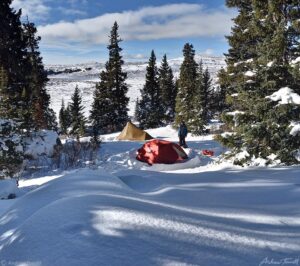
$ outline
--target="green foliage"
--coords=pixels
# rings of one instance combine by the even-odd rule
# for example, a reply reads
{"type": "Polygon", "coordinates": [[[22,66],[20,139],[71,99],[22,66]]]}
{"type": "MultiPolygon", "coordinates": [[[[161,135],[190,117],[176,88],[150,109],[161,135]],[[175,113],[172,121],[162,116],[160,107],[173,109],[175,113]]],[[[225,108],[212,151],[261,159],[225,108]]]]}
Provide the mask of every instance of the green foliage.
{"type": "Polygon", "coordinates": [[[67,113],[68,111],[65,107],[64,100],[62,100],[62,103],[61,108],[59,112],[59,122],[60,130],[62,134],[67,134],[67,130],[70,125],[70,120],[68,120],[69,118],[67,113]]]}
{"type": "Polygon", "coordinates": [[[23,148],[21,140],[20,133],[18,130],[19,125],[11,120],[1,120],[0,123],[0,177],[12,177],[18,173],[21,169],[24,156],[23,152],[23,148]]]}
{"type": "Polygon", "coordinates": [[[99,132],[107,133],[121,130],[125,125],[128,120],[128,110],[127,106],[130,99],[126,95],[128,90],[128,86],[125,82],[127,77],[127,73],[123,72],[122,67],[124,63],[121,54],[122,48],[118,45],[122,41],[119,37],[118,31],[119,25],[115,22],[112,28],[108,47],[109,53],[109,59],[105,66],[105,70],[100,73],[100,82],[96,85],[96,89],[94,93],[94,100],[90,116],[90,119],[94,128],[99,132]]]}
{"type": "Polygon", "coordinates": [[[180,69],[180,73],[178,83],[178,90],[176,100],[176,115],[175,122],[177,126],[184,120],[191,133],[199,135],[203,133],[205,129],[205,126],[208,122],[210,113],[208,112],[209,104],[209,95],[211,91],[211,80],[210,75],[207,69],[204,72],[202,62],[198,65],[195,61],[195,51],[192,45],[187,43],[184,47],[183,51],[184,59],[180,69]]]}
{"type": "MultiPolygon", "coordinates": [[[[71,125],[71,131],[70,133],[77,136],[83,136],[85,133],[86,125],[86,120],[83,113],[84,108],[82,105],[82,99],[77,85],[74,92],[72,96],[70,105],[71,125]]],[[[63,118],[66,118],[65,114],[63,118]]]]}
{"type": "Polygon", "coordinates": [[[161,65],[161,66],[158,71],[158,80],[160,92],[161,99],[162,111],[164,115],[163,119],[165,124],[168,124],[174,121],[175,115],[176,94],[177,94],[173,73],[168,63],[166,54],[164,56],[161,65]]]}
{"type": "Polygon", "coordinates": [[[144,86],[141,92],[141,99],[138,103],[138,105],[136,108],[137,115],[137,119],[140,124],[140,128],[155,128],[163,125],[164,116],[158,78],[158,70],[156,64],[156,57],[154,51],[152,50],[148,65],[146,71],[146,81],[144,86]]]}
{"type": "Polygon", "coordinates": [[[39,50],[40,37],[37,37],[37,30],[34,24],[29,22],[22,24],[20,20],[21,10],[16,12],[10,6],[12,1],[1,1],[0,8],[0,64],[2,69],[4,69],[6,77],[6,88],[1,89],[1,97],[6,100],[0,102],[0,110],[7,110],[4,112],[0,112],[1,118],[7,118],[16,120],[20,122],[20,127],[26,131],[42,129],[52,129],[55,125],[55,116],[53,110],[49,109],[50,102],[50,98],[45,88],[47,81],[47,77],[39,50]]]}
{"type": "Polygon", "coordinates": [[[292,122],[300,120],[300,106],[296,104],[280,104],[276,101],[272,101],[266,97],[283,88],[287,87],[300,94],[300,86],[299,65],[293,65],[291,61],[300,56],[300,30],[299,25],[300,13],[298,1],[260,1],[256,0],[248,1],[233,1],[227,1],[228,6],[238,8],[239,14],[234,20],[235,24],[232,30],[232,34],[228,38],[230,49],[226,56],[227,68],[219,73],[220,86],[226,90],[227,109],[244,113],[235,117],[234,121],[224,113],[223,120],[235,133],[235,138],[229,137],[221,142],[227,146],[236,148],[231,152],[237,153],[244,149],[250,155],[243,163],[253,157],[260,157],[267,159],[274,153],[276,158],[287,164],[298,163],[295,156],[300,147],[299,135],[294,136],[290,134],[290,126],[292,122]],[[235,139],[240,139],[241,145],[236,146],[235,139]]]}

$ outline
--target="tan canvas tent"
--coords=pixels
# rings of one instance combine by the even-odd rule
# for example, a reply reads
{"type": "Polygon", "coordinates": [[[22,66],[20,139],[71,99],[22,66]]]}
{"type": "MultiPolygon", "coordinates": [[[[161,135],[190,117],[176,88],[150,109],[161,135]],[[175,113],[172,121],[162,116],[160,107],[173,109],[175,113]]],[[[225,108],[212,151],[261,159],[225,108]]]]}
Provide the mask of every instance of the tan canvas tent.
{"type": "Polygon", "coordinates": [[[151,136],[146,132],[140,129],[132,123],[130,122],[128,122],[121,133],[117,138],[119,140],[135,140],[140,141],[153,139],[153,137],[151,136]]]}

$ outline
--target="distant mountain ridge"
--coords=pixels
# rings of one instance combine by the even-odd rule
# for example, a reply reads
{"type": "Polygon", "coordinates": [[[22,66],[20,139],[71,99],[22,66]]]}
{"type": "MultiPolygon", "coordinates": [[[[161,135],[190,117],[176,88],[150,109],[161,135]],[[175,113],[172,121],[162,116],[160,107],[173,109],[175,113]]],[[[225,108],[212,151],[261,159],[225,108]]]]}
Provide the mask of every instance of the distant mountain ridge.
{"type": "MultiPolygon", "coordinates": [[[[87,63],[68,65],[47,65],[46,70],[49,76],[49,81],[47,85],[47,89],[51,97],[51,105],[55,112],[58,114],[61,104],[62,99],[64,99],[66,105],[69,102],[77,84],[81,92],[86,116],[88,116],[92,102],[93,94],[95,88],[95,84],[99,81],[99,73],[105,68],[105,63],[91,62],[87,63]]],[[[140,90],[144,85],[146,69],[148,62],[129,62],[124,64],[124,69],[128,74],[127,83],[129,87],[128,95],[130,99],[129,106],[129,114],[133,116],[136,99],[140,96],[140,90]]],[[[219,70],[225,67],[225,58],[223,57],[206,56],[197,54],[195,58],[198,63],[202,60],[205,69],[207,67],[212,76],[214,83],[216,83],[216,76],[219,70]]],[[[174,59],[169,59],[169,64],[173,70],[175,78],[179,76],[180,67],[183,61],[183,58],[176,58],[174,59]]]]}

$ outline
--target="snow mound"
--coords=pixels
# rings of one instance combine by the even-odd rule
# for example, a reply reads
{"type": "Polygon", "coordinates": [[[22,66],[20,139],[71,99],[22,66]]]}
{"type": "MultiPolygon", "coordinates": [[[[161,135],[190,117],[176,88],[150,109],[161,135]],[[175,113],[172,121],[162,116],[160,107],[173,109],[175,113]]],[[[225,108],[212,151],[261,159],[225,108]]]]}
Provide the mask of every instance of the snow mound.
{"type": "Polygon", "coordinates": [[[7,199],[7,197],[11,194],[17,194],[18,188],[16,182],[16,180],[0,180],[0,199],[7,199]]]}
{"type": "Polygon", "coordinates": [[[57,132],[47,130],[43,130],[43,131],[38,132],[25,140],[26,145],[24,154],[27,155],[31,156],[35,159],[39,157],[38,156],[42,155],[51,156],[53,153],[54,149],[54,145],[55,147],[58,136],[57,132]]]}
{"type": "Polygon", "coordinates": [[[279,90],[271,95],[266,97],[267,98],[273,101],[279,102],[280,105],[287,104],[295,104],[300,105],[300,96],[291,89],[288,87],[284,87],[279,90]]]}
{"type": "Polygon", "coordinates": [[[290,135],[295,136],[299,134],[300,134],[300,123],[298,122],[292,122],[290,125],[291,129],[292,128],[290,132],[290,135]]]}

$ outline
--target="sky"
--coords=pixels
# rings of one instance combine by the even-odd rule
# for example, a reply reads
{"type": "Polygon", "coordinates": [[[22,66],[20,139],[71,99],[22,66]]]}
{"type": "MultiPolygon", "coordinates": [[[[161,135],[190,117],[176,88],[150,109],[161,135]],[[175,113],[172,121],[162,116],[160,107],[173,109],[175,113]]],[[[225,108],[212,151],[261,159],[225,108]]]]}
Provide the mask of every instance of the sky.
{"type": "Polygon", "coordinates": [[[122,40],[123,56],[126,61],[147,61],[153,48],[159,61],[165,53],[170,58],[176,58],[182,56],[182,49],[185,43],[192,43],[197,53],[206,55],[219,56],[227,51],[228,45],[224,36],[229,34],[232,24],[232,19],[235,15],[234,11],[225,7],[225,0],[120,0],[14,0],[12,6],[16,9],[23,8],[23,20],[27,15],[30,21],[35,23],[38,29],[38,33],[42,38],[40,45],[42,55],[46,64],[69,64],[89,62],[106,62],[108,54],[107,47],[109,39],[109,33],[115,20],[119,25],[119,33],[122,40]]]}

